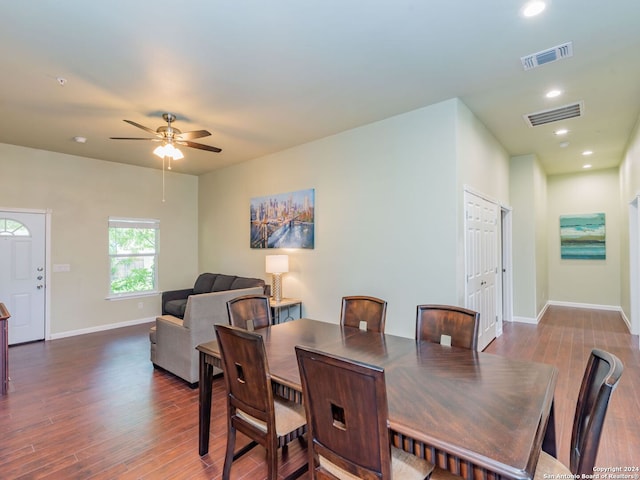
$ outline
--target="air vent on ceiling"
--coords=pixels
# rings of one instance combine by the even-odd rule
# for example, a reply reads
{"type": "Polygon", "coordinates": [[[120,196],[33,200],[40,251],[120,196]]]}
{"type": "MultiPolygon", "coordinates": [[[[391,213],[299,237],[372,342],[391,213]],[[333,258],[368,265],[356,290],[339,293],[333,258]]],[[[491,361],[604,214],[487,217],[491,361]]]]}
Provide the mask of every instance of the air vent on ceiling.
{"type": "Polygon", "coordinates": [[[583,105],[581,101],[573,104],[567,105],[553,109],[524,115],[524,119],[530,127],[533,127],[550,123],[582,116],[583,112],[583,105]]]}
{"type": "Polygon", "coordinates": [[[572,42],[568,42],[543,51],[522,57],[521,56],[521,61],[525,71],[534,68],[566,58],[573,56],[572,42]]]}

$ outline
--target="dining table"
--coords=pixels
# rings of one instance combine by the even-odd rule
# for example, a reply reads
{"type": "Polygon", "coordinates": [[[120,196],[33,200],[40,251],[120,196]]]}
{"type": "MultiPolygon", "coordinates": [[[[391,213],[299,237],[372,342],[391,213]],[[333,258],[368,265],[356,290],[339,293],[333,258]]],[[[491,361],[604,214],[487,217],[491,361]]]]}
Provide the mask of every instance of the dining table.
{"type": "MultiPolygon", "coordinates": [[[[304,318],[256,330],[263,338],[271,378],[278,393],[302,402],[301,384],[295,351],[295,345],[303,345],[335,355],[384,368],[388,400],[388,423],[394,445],[421,457],[468,480],[529,480],[533,478],[541,449],[556,457],[555,425],[553,401],[558,372],[553,365],[510,359],[497,355],[344,326],[337,324],[304,318]]],[[[216,340],[200,344],[199,413],[199,454],[204,455],[208,452],[214,372],[214,367],[221,368],[221,354],[216,340]]],[[[219,408],[227,408],[221,397],[219,408]]]]}

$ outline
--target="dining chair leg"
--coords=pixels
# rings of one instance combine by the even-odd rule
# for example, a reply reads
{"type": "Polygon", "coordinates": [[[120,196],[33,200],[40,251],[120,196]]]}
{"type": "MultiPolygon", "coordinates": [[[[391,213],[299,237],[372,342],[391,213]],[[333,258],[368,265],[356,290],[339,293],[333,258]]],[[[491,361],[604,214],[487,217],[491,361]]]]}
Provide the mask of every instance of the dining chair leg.
{"type": "Polygon", "coordinates": [[[225,457],[223,471],[223,480],[229,480],[230,476],[231,467],[234,459],[234,453],[236,434],[236,429],[232,427],[228,428],[227,444],[225,457]]]}
{"type": "Polygon", "coordinates": [[[268,473],[267,480],[277,480],[277,455],[272,449],[268,449],[267,452],[268,473]]]}

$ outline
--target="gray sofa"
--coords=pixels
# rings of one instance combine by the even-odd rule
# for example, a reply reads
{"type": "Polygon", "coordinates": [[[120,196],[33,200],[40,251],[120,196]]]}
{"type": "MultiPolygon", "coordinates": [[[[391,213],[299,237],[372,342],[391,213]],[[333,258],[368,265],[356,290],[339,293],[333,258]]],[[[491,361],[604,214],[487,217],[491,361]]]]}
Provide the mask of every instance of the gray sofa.
{"type": "Polygon", "coordinates": [[[192,288],[178,290],[166,291],[162,293],[162,315],[168,314],[179,318],[183,318],[185,314],[187,299],[189,296],[207,293],[248,288],[260,286],[264,289],[264,293],[269,295],[269,288],[262,279],[243,277],[214,273],[202,273],[197,278],[192,288]]]}
{"type": "Polygon", "coordinates": [[[265,294],[265,284],[263,280],[222,275],[224,282],[217,285],[234,286],[238,288],[202,292],[203,287],[209,286],[209,290],[215,287],[215,274],[201,274],[193,288],[163,293],[163,314],[156,318],[156,322],[150,331],[150,359],[153,364],[185,380],[193,387],[197,385],[199,378],[199,353],[196,349],[197,344],[215,340],[214,324],[219,323],[228,324],[227,301],[238,296],[252,294],[265,294]],[[245,288],[241,286],[252,283],[255,285],[245,288]],[[182,309],[180,300],[184,300],[182,309]],[[171,310],[179,315],[174,315],[171,310]]]}

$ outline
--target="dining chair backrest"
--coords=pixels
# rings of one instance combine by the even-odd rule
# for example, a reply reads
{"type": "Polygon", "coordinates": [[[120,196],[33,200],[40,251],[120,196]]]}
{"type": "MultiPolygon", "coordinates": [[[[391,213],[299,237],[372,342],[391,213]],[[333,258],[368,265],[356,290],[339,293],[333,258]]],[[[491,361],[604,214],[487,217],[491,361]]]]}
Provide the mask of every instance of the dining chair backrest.
{"type": "Polygon", "coordinates": [[[608,352],[598,349],[593,349],[586,367],[577,401],[572,432],[569,467],[573,475],[583,475],[593,475],[593,470],[599,446],[603,426],[610,398],[620,379],[624,368],[619,358],[608,352]]]}
{"type": "Polygon", "coordinates": [[[227,301],[227,308],[230,325],[249,330],[259,329],[271,325],[272,321],[271,309],[269,303],[269,298],[265,295],[244,295],[227,301]]]}
{"type": "Polygon", "coordinates": [[[262,336],[238,327],[216,324],[215,328],[223,365],[225,384],[227,388],[227,398],[229,405],[233,410],[238,409],[268,424],[274,421],[273,395],[268,374],[268,365],[262,336]]]}
{"type": "Polygon", "coordinates": [[[387,423],[388,409],[384,370],[381,368],[334,356],[307,347],[295,346],[307,416],[309,459],[309,469],[313,474],[314,466],[321,471],[334,466],[341,470],[350,472],[357,478],[372,478],[372,474],[384,479],[391,478],[391,449],[387,423]]]}
{"type": "Polygon", "coordinates": [[[378,298],[369,296],[346,296],[342,298],[341,315],[340,325],[352,327],[361,328],[364,321],[367,330],[384,333],[386,317],[387,302],[378,298]]]}
{"type": "MultiPolygon", "coordinates": [[[[229,480],[232,462],[259,444],[266,449],[268,469],[268,480],[275,480],[278,476],[278,461],[277,448],[286,446],[288,442],[296,438],[302,438],[306,431],[306,420],[304,409],[300,404],[284,399],[274,397],[263,338],[258,334],[239,327],[217,324],[215,328],[223,366],[227,403],[227,444],[222,479],[229,480]],[[249,444],[235,452],[236,431],[239,431],[251,439],[249,444]]],[[[305,461],[303,465],[290,476],[295,478],[308,469],[305,461]]]]}
{"type": "Polygon", "coordinates": [[[451,346],[477,350],[480,313],[462,307],[446,305],[417,305],[416,329],[415,336],[416,340],[422,340],[434,343],[447,344],[451,346]]]}
{"type": "Polygon", "coordinates": [[[593,349],[587,362],[578,396],[574,417],[569,455],[569,466],[567,467],[556,458],[542,450],[540,453],[535,472],[534,480],[543,480],[563,478],[592,478],[603,426],[610,398],[620,379],[623,371],[623,366],[621,362],[614,354],[598,349],[593,349]]]}
{"type": "MultiPolygon", "coordinates": [[[[344,480],[362,479],[395,480],[426,480],[434,471],[434,465],[426,460],[391,445],[388,423],[388,405],[384,370],[380,367],[333,355],[303,346],[295,346],[305,406],[308,431],[308,462],[311,480],[333,478],[344,480]]],[[[439,480],[452,480],[450,476],[439,480]]]]}

